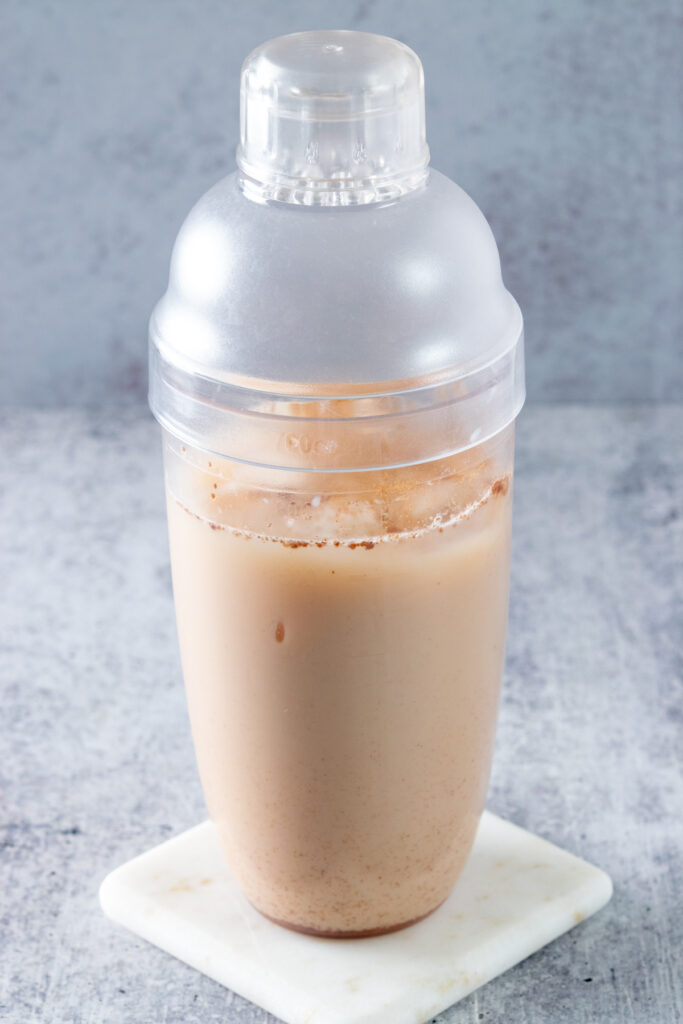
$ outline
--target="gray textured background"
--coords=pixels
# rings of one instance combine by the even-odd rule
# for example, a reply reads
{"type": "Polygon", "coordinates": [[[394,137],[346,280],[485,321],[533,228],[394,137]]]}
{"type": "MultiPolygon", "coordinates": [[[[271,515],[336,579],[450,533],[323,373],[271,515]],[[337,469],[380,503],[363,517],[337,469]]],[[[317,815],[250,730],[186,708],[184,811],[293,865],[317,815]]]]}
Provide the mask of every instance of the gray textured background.
{"type": "Polygon", "coordinates": [[[67,0],[4,0],[0,8],[0,321],[2,352],[0,402],[54,405],[143,398],[146,387],[146,320],[164,287],[170,247],[181,220],[196,197],[232,167],[237,131],[239,65],[249,50],[267,37],[309,27],[354,27],[396,35],[417,50],[426,68],[429,135],[434,165],[461,183],[484,209],[499,239],[507,282],[523,307],[527,321],[529,394],[535,400],[674,400],[683,387],[681,258],[682,38],[679,0],[530,0],[393,2],[389,0],[252,0],[248,3],[181,0],[67,0]]]}

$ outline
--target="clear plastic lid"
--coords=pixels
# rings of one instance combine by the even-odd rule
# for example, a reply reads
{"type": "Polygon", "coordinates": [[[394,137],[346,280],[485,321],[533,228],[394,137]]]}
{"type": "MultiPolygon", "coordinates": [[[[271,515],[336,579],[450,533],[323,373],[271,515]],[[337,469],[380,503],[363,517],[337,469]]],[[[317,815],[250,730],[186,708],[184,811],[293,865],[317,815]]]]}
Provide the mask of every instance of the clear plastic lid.
{"type": "Polygon", "coordinates": [[[363,33],[332,31],[292,34],[265,44],[249,55],[243,67],[239,171],[223,179],[198,202],[183,225],[173,251],[168,290],[153,312],[150,328],[150,403],[158,420],[179,438],[207,451],[258,464],[326,472],[395,466],[444,457],[486,440],[512,422],[524,400],[522,320],[518,306],[503,284],[497,247],[486,220],[471,199],[453,182],[428,168],[422,67],[415,53],[397,41],[363,33]]]}
{"type": "Polygon", "coordinates": [[[255,49],[243,64],[241,80],[241,141],[236,158],[248,189],[255,195],[308,203],[341,204],[400,194],[424,181],[430,157],[425,136],[423,71],[420,61],[411,49],[394,39],[356,31],[312,31],[276,38],[255,49]]]}

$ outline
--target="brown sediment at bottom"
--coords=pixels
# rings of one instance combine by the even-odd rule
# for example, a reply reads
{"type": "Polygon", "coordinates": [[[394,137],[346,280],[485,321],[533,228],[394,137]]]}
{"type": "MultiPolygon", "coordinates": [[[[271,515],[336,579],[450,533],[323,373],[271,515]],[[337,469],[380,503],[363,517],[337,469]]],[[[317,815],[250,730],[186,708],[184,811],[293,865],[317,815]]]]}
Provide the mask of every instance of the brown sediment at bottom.
{"type": "Polygon", "coordinates": [[[346,931],[315,929],[278,919],[265,912],[253,904],[254,908],[263,916],[272,922],[284,928],[298,933],[322,938],[337,939],[347,939],[370,938],[385,935],[405,929],[424,920],[441,907],[446,900],[442,900],[436,905],[424,914],[401,923],[375,928],[359,930],[350,930],[346,931]]]}

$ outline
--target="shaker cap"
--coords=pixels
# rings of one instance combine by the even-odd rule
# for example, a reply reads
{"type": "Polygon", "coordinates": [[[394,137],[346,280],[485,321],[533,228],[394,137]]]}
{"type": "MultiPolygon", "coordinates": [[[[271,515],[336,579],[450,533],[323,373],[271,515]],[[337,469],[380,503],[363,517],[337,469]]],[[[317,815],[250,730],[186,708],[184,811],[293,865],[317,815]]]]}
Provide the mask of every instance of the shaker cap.
{"type": "Polygon", "coordinates": [[[241,78],[241,137],[236,160],[249,187],[276,198],[297,196],[300,202],[333,205],[362,201],[369,196],[400,194],[424,181],[430,157],[425,135],[424,82],[421,61],[410,48],[395,39],[364,32],[335,30],[299,32],[271,40],[256,48],[243,63],[241,78]]]}

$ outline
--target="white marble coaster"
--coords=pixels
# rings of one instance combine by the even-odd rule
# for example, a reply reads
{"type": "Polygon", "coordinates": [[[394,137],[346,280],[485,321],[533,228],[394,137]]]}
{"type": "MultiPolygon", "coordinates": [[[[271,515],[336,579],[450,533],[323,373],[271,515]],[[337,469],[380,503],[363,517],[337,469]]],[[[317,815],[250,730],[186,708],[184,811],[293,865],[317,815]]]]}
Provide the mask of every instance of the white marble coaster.
{"type": "Polygon", "coordinates": [[[243,899],[221,856],[212,823],[205,822],[133,859],[111,873],[101,885],[100,901],[108,917],[291,1024],[422,1024],[602,908],[611,897],[612,882],[603,871],[498,817],[484,813],[469,862],[453,894],[441,908],[425,920],[405,930],[381,937],[355,940],[320,939],[292,933],[264,919],[243,899]]]}

